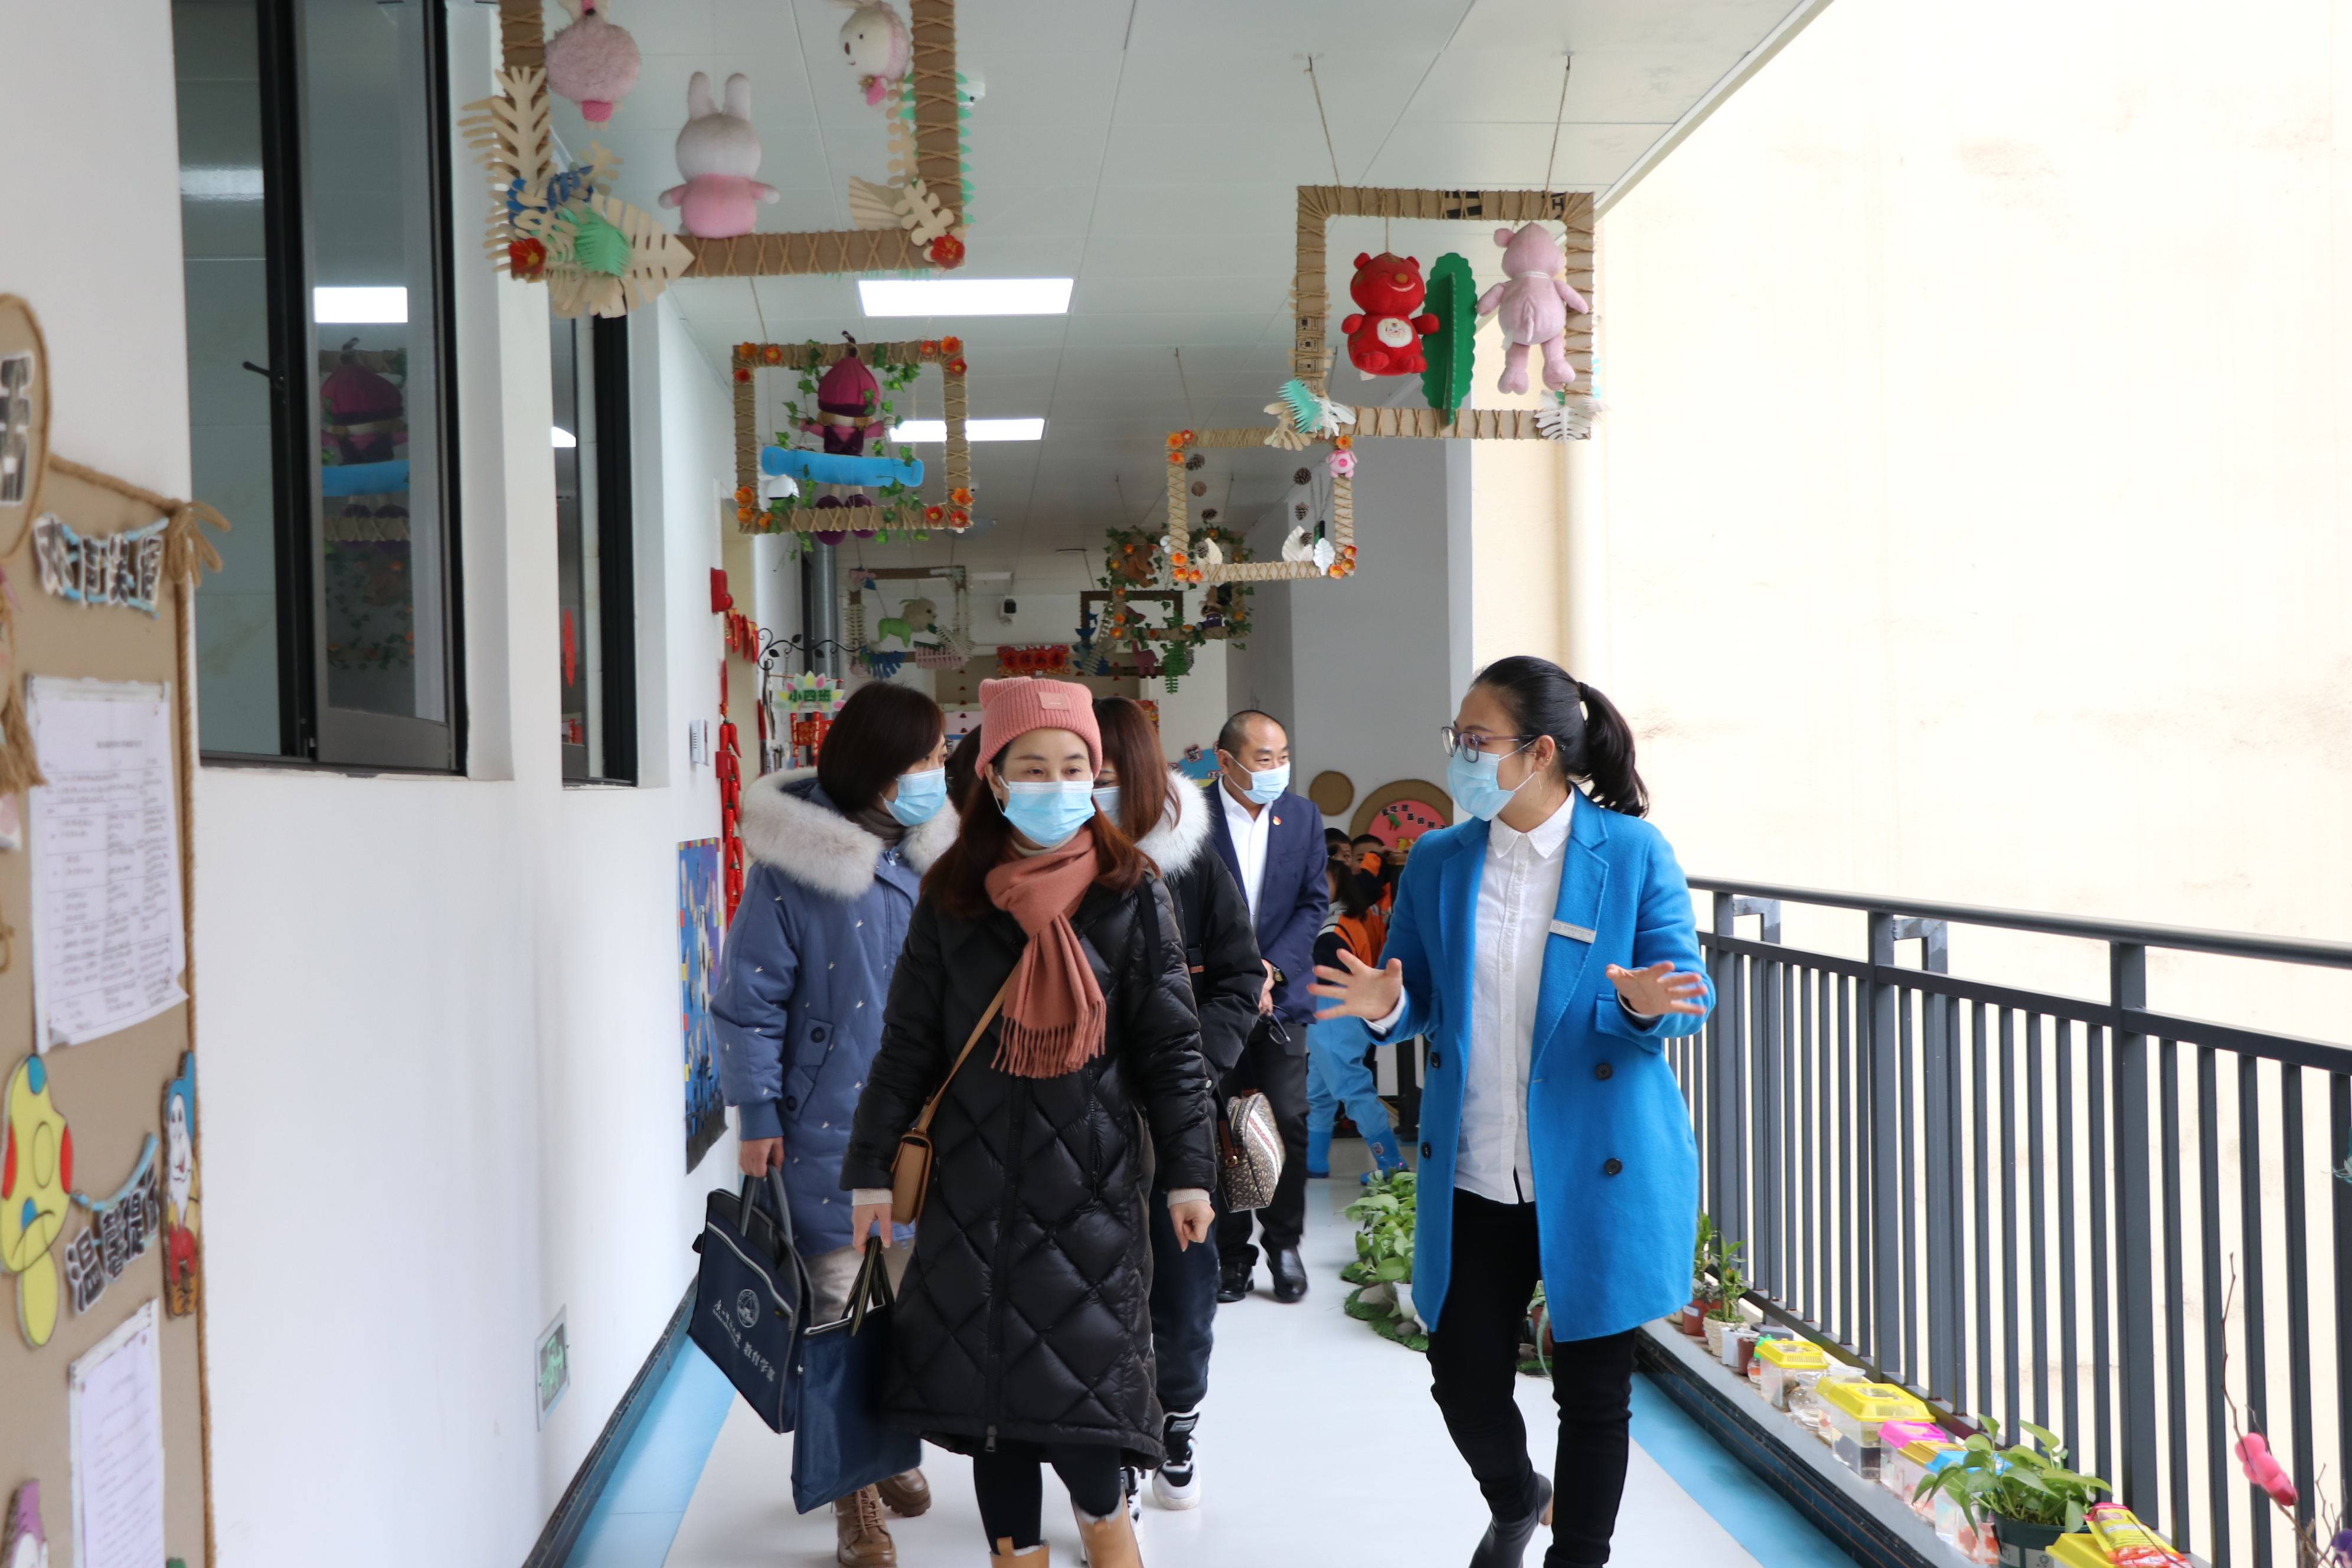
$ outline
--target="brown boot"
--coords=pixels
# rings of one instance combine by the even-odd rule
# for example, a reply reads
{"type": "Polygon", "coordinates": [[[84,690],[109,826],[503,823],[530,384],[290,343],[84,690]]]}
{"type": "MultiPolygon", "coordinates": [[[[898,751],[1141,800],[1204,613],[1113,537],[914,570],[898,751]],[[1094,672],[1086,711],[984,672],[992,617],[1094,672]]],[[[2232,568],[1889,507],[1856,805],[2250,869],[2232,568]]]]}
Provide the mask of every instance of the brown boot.
{"type": "Polygon", "coordinates": [[[931,1491],[920,1469],[915,1468],[880,1481],[877,1488],[881,1500],[889,1510],[904,1518],[919,1517],[929,1510],[932,1501],[931,1491]]]}
{"type": "Polygon", "coordinates": [[[1139,1549],[1125,1499],[1110,1517],[1098,1522],[1091,1521],[1083,1512],[1074,1509],[1081,1543],[1081,1561],[1092,1568],[1143,1568],[1139,1549]]]}
{"type": "Polygon", "coordinates": [[[898,1561],[893,1542],[884,1523],[877,1489],[870,1486],[834,1501],[837,1535],[836,1562],[844,1568],[895,1568],[898,1561]]]}
{"type": "Polygon", "coordinates": [[[1025,1552],[1015,1553],[1010,1538],[1000,1538],[995,1544],[990,1562],[998,1568],[1050,1568],[1048,1547],[1042,1543],[1025,1552]]]}

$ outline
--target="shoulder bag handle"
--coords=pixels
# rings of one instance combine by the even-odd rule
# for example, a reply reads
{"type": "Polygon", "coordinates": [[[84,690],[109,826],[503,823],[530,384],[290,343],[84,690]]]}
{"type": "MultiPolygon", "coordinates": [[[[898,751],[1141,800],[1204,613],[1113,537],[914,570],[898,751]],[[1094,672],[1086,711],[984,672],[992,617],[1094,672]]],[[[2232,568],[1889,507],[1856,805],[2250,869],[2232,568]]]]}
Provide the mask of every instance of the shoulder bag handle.
{"type": "Polygon", "coordinates": [[[954,1078],[998,1014],[1013,980],[1010,973],[986,1007],[937,1091],[927,1100],[908,1131],[914,1134],[926,1134],[937,1110],[954,1078]]]}
{"type": "Polygon", "coordinates": [[[850,1294],[849,1332],[854,1335],[864,1326],[869,1306],[887,1310],[895,1305],[895,1298],[884,1263],[880,1237],[869,1234],[865,1245],[865,1256],[850,1294]]]}

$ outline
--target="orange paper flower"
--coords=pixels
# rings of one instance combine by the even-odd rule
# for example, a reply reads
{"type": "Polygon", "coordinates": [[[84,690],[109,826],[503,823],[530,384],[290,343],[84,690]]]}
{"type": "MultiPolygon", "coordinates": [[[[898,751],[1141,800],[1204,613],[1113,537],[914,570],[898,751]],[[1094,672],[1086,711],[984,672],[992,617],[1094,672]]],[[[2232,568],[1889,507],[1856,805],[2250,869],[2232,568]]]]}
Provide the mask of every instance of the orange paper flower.
{"type": "Polygon", "coordinates": [[[748,506],[739,506],[736,514],[739,524],[747,524],[751,522],[755,515],[753,509],[748,506]]]}
{"type": "Polygon", "coordinates": [[[779,365],[783,362],[784,354],[782,346],[775,344],[767,344],[761,348],[761,357],[764,363],[770,365],[779,365]]]}
{"type": "Polygon", "coordinates": [[[919,354],[925,358],[934,358],[939,356],[941,351],[941,342],[938,340],[923,340],[919,345],[919,354]]]}
{"type": "Polygon", "coordinates": [[[941,235],[932,241],[929,248],[929,256],[933,264],[942,268],[954,268],[961,264],[965,256],[965,247],[962,241],[950,235],[941,235]]]}
{"type": "Polygon", "coordinates": [[[738,366],[733,373],[735,381],[739,384],[748,384],[752,378],[752,374],[750,368],[738,366]]]}
{"type": "Polygon", "coordinates": [[[972,492],[966,487],[957,487],[950,491],[950,500],[960,505],[969,506],[972,500],[972,492]]]}
{"type": "Polygon", "coordinates": [[[964,527],[971,521],[968,513],[962,507],[953,507],[949,510],[949,518],[950,525],[957,528],[964,527]]]}
{"type": "Polygon", "coordinates": [[[946,361],[945,369],[951,375],[961,376],[965,374],[968,367],[964,359],[960,354],[946,361]]]}
{"type": "Polygon", "coordinates": [[[1172,450],[1178,449],[1184,446],[1188,438],[1188,434],[1181,431],[1171,431],[1166,437],[1166,446],[1172,450]]]}
{"type": "Polygon", "coordinates": [[[525,237],[510,242],[508,247],[510,275],[519,279],[528,280],[536,279],[543,275],[547,254],[544,243],[534,237],[525,237]]]}
{"type": "Polygon", "coordinates": [[[735,498],[739,505],[750,506],[756,499],[756,493],[751,486],[740,486],[735,492],[735,498]]]}
{"type": "Polygon", "coordinates": [[[759,345],[746,342],[736,346],[736,357],[748,361],[756,357],[759,345]]]}
{"type": "Polygon", "coordinates": [[[1334,437],[1334,447],[1339,450],[1348,450],[1352,448],[1353,439],[1351,435],[1342,434],[1334,437]]]}
{"type": "Polygon", "coordinates": [[[1178,450],[1171,450],[1167,456],[1167,460],[1171,466],[1181,468],[1184,461],[1184,454],[1178,450]]]}
{"type": "Polygon", "coordinates": [[[960,337],[949,334],[939,341],[939,351],[949,355],[961,354],[962,347],[960,337]]]}
{"type": "Polygon", "coordinates": [[[935,504],[925,507],[924,515],[927,521],[935,523],[940,522],[944,515],[944,508],[935,504]]]}

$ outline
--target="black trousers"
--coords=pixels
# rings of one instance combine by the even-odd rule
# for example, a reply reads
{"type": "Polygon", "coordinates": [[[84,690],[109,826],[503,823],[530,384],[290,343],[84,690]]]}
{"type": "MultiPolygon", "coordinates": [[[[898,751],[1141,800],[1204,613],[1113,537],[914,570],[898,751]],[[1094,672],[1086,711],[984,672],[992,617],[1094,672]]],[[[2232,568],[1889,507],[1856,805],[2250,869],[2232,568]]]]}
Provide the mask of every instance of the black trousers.
{"type": "Polygon", "coordinates": [[[1050,1462],[1078,1509],[1097,1519],[1107,1518],[1126,1505],[1118,1448],[1107,1445],[1041,1445],[1007,1441],[972,1457],[974,1489],[984,1531],[991,1547],[1008,1540],[1015,1552],[1042,1543],[1043,1465],[1050,1462]]]}
{"type": "Polygon", "coordinates": [[[1306,1205],[1307,1067],[1305,1023],[1284,1021],[1290,1047],[1286,1049],[1276,1032],[1261,1027],[1253,1033],[1241,1058],[1222,1086],[1224,1098],[1254,1089],[1266,1094],[1285,1147],[1285,1164],[1271,1205],[1263,1209],[1220,1215],[1215,1234],[1222,1259],[1254,1266],[1258,1249],[1252,1245],[1253,1219],[1267,1251],[1297,1248],[1303,1234],[1306,1205]]]}
{"type": "Polygon", "coordinates": [[[1216,1248],[1205,1242],[1180,1247],[1163,1188],[1151,1193],[1150,1219],[1153,1263],[1150,1305],[1159,1397],[1166,1412],[1194,1411],[1205,1395],[1213,1342],[1220,1262],[1216,1248]]]}
{"type": "MultiPolygon", "coordinates": [[[[1428,1352],[1434,1400],[1496,1518],[1523,1520],[1536,1504],[1536,1474],[1528,1456],[1527,1430],[1514,1397],[1523,1324],[1540,1270],[1535,1204],[1500,1205],[1457,1189],[1453,1192],[1452,1272],[1428,1352]]],[[[1627,1468],[1634,1333],[1557,1343],[1553,1367],[1554,1395],[1559,1413],[1554,1525],[1544,1568],[1597,1568],[1607,1562],[1627,1468]]]]}

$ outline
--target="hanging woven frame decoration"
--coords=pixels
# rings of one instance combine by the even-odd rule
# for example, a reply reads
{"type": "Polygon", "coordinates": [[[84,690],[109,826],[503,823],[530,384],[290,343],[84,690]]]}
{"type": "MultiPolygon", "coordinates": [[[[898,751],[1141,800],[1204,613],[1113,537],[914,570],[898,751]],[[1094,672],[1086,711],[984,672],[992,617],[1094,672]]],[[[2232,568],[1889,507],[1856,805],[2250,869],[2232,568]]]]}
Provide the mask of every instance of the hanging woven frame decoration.
{"type": "Polygon", "coordinates": [[[967,417],[967,363],[961,340],[952,336],[933,340],[869,342],[738,343],[731,357],[737,487],[734,495],[736,524],[747,533],[829,534],[945,531],[955,534],[971,526],[974,514],[967,417]],[[758,390],[761,372],[790,371],[799,375],[801,391],[824,404],[819,381],[853,357],[876,373],[884,391],[904,388],[921,366],[938,365],[943,391],[945,441],[940,484],[929,485],[913,477],[912,449],[889,441],[887,427],[898,412],[890,402],[880,403],[872,412],[886,451],[907,459],[892,466],[898,476],[877,487],[870,506],[818,503],[845,499],[844,486],[784,482],[763,472],[763,452],[793,446],[793,431],[777,430],[771,447],[760,428],[758,390]]]}

